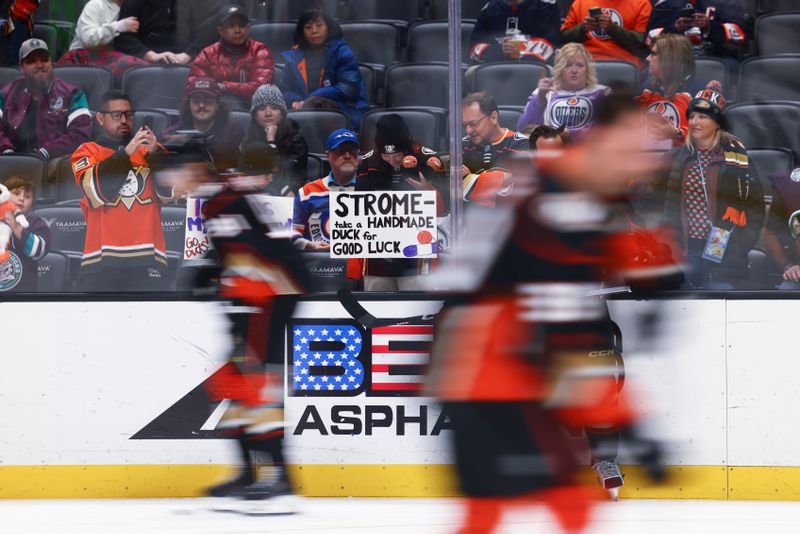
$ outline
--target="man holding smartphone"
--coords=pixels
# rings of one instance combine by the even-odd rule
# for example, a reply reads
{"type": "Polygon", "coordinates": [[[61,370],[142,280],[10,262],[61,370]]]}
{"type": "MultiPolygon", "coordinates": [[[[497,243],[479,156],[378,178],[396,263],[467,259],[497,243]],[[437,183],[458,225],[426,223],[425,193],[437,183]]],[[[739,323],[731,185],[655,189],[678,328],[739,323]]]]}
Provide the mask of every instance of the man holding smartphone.
{"type": "Polygon", "coordinates": [[[652,42],[658,36],[665,33],[685,34],[692,44],[696,57],[717,57],[726,62],[733,72],[737,68],[740,54],[744,51],[748,34],[752,34],[752,24],[748,24],[744,8],[735,0],[664,0],[654,7],[648,25],[648,42],[652,42]]]}
{"type": "Polygon", "coordinates": [[[163,149],[158,143],[151,128],[144,126],[134,133],[132,129],[134,116],[129,97],[120,91],[111,91],[103,97],[101,109],[95,116],[101,131],[97,141],[82,144],[72,155],[71,162],[76,183],[83,193],[81,206],[86,222],[86,237],[80,272],[79,286],[81,291],[159,291],[165,289],[166,256],[165,243],[161,222],[160,205],[174,199],[172,191],[160,190],[154,178],[153,167],[154,154],[163,149]]]}
{"type": "Polygon", "coordinates": [[[578,42],[583,44],[595,60],[621,60],[631,62],[641,68],[643,64],[641,59],[646,51],[645,45],[645,33],[652,8],[649,0],[575,0],[572,5],[561,28],[561,42],[578,42]]]}

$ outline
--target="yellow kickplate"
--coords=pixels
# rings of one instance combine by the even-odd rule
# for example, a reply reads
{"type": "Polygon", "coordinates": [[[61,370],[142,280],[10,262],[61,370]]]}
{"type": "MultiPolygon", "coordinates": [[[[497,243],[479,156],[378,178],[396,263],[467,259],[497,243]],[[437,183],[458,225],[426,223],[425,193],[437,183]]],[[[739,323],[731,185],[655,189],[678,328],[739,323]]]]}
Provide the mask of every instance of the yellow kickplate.
{"type": "MultiPolygon", "coordinates": [[[[104,498],[173,498],[202,496],[205,488],[224,480],[234,472],[232,467],[217,465],[89,465],[81,466],[0,466],[0,499],[104,498]]],[[[643,469],[637,466],[623,466],[625,481],[619,498],[636,499],[707,499],[800,500],[800,467],[763,467],[673,466],[668,468],[669,477],[666,485],[654,485],[648,481],[643,469]]],[[[459,495],[452,465],[296,465],[290,467],[291,476],[301,494],[311,497],[451,497],[459,495]]],[[[588,484],[597,484],[589,470],[584,475],[588,484]]]]}

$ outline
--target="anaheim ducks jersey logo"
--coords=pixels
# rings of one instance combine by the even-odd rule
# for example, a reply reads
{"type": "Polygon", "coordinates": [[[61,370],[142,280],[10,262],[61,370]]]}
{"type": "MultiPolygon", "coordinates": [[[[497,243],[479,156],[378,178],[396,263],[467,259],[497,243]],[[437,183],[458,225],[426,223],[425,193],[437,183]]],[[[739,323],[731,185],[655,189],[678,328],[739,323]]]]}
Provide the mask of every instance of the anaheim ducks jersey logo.
{"type": "MultiPolygon", "coordinates": [[[[603,14],[610,16],[613,24],[619,26],[624,26],[623,21],[621,14],[616,10],[612,8],[602,8],[603,14]]],[[[606,40],[610,39],[610,35],[608,31],[604,29],[599,29],[592,32],[590,34],[599,39],[606,40]]]]}
{"type": "Polygon", "coordinates": [[[134,169],[129,170],[126,180],[121,189],[119,190],[117,199],[111,205],[115,207],[122,203],[130,211],[135,204],[143,205],[147,205],[153,202],[152,198],[142,198],[147,185],[147,180],[151,170],[147,167],[142,166],[138,166],[134,169]]]}
{"type": "Polygon", "coordinates": [[[589,122],[592,115],[593,107],[590,100],[582,96],[574,96],[567,99],[560,99],[554,102],[548,110],[548,119],[549,125],[555,128],[564,127],[570,129],[578,129],[586,126],[589,122]]]}
{"type": "Polygon", "coordinates": [[[667,119],[673,127],[678,128],[681,122],[680,117],[680,113],[677,107],[671,101],[660,101],[654,103],[647,107],[646,113],[656,113],[667,119]]]}

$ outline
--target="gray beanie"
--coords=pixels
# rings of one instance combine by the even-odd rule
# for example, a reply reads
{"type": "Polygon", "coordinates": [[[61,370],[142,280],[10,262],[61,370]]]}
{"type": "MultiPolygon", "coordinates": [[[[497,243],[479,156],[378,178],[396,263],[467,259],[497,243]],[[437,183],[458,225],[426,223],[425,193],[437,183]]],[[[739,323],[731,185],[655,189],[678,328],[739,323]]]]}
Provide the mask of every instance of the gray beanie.
{"type": "Polygon", "coordinates": [[[268,105],[281,109],[286,115],[287,111],[287,108],[285,100],[280,90],[277,86],[270,84],[266,84],[260,86],[253,95],[250,112],[252,116],[258,108],[268,105]]]}

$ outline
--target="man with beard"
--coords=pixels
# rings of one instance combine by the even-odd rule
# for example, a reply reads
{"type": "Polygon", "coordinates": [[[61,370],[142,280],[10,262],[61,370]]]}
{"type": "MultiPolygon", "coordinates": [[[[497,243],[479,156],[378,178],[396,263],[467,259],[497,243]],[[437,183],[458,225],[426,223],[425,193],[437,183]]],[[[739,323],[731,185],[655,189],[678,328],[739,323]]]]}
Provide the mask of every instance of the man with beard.
{"type": "MultiPolygon", "coordinates": [[[[89,140],[92,131],[91,116],[84,91],[55,77],[49,50],[45,41],[35,38],[25,41],[21,46],[19,55],[20,67],[23,76],[4,87],[0,93],[0,153],[15,152],[32,153],[48,159],[69,155],[82,143],[89,140]]],[[[55,163],[51,162],[49,167],[54,168],[55,163]]]]}
{"type": "Polygon", "coordinates": [[[81,206],[86,222],[86,239],[81,266],[80,287],[82,291],[153,291],[165,289],[164,278],[167,263],[160,211],[161,204],[173,199],[170,191],[160,191],[153,175],[153,160],[156,153],[163,150],[152,131],[145,125],[132,135],[133,113],[129,97],[117,90],[104,95],[101,108],[95,117],[102,131],[96,141],[83,144],[73,154],[71,161],[76,183],[83,193],[81,206]]]}

